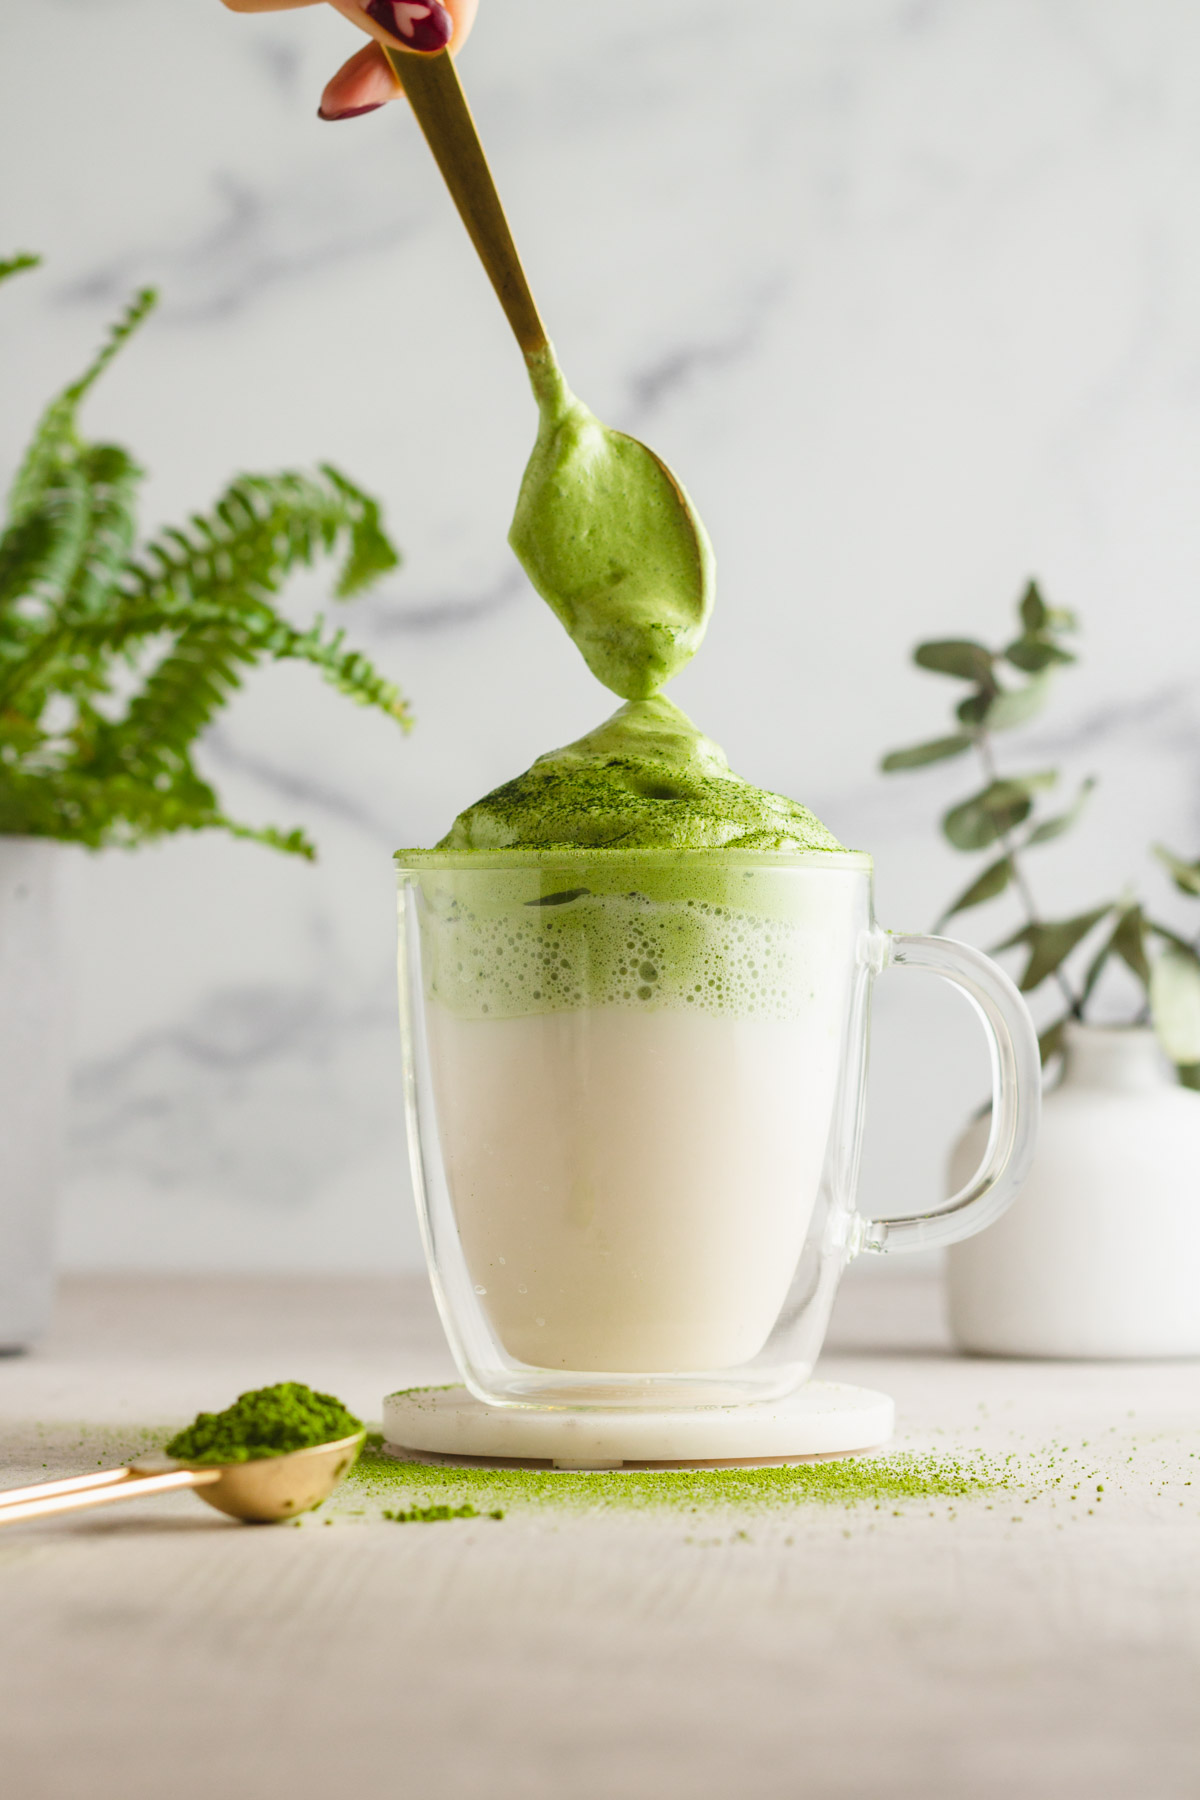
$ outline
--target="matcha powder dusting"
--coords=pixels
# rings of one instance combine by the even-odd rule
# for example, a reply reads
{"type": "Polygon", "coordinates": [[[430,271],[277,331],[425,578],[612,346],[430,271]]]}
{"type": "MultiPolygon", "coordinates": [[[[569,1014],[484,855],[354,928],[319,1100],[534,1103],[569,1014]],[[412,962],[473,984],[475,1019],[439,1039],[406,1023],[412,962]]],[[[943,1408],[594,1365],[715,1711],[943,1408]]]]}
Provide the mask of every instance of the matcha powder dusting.
{"type": "Polygon", "coordinates": [[[350,1437],[364,1428],[336,1397],[314,1391],[302,1383],[285,1382],[241,1394],[235,1403],[220,1413],[200,1412],[193,1423],[170,1440],[165,1453],[179,1460],[197,1464],[233,1464],[277,1456],[350,1437]]]}
{"type": "Polygon", "coordinates": [[[899,1453],[788,1465],[737,1468],[568,1472],[546,1468],[501,1467],[478,1469],[401,1460],[388,1455],[378,1437],[373,1435],[346,1486],[351,1501],[398,1501],[411,1507],[444,1509],[470,1505],[480,1513],[540,1509],[568,1512],[785,1513],[807,1504],[842,1507],[867,1505],[890,1510],[907,1502],[960,1501],[1015,1486],[1018,1479],[1014,1464],[975,1453],[961,1455],[899,1453]]]}

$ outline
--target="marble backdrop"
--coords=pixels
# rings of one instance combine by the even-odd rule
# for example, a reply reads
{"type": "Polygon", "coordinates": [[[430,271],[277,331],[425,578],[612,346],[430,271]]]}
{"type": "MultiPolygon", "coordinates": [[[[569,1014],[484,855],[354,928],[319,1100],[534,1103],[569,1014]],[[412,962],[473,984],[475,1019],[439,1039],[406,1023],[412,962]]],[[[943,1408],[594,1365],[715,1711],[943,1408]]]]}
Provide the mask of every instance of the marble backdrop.
{"type": "MultiPolygon", "coordinates": [[[[962,764],[883,780],[879,752],[940,730],[951,689],[906,664],[918,636],[1002,633],[1027,575],[1085,620],[1084,659],[1019,757],[1102,780],[1086,825],[1036,869],[1045,907],[1078,909],[1132,881],[1172,905],[1144,850],[1155,837],[1200,854],[1200,115],[1195,104],[1200,11],[1182,0],[653,0],[639,6],[487,0],[463,68],[536,289],[574,384],[604,418],[646,437],[680,469],[708,521],[721,561],[721,601],[703,654],[672,691],[750,777],[808,800],[845,841],[875,852],[884,922],[925,929],[968,872],[935,835],[937,813],[965,789],[962,764]]],[[[418,1256],[405,1173],[394,999],[392,848],[432,841],[460,806],[612,708],[506,551],[505,530],[535,425],[522,367],[411,121],[399,107],[331,129],[313,117],[323,79],[355,40],[328,9],[238,19],[206,0],[40,0],[0,16],[4,245],[42,249],[49,265],[0,297],[0,461],[11,466],[40,403],[83,359],[132,287],[159,284],[163,309],[89,403],[89,426],[134,445],[149,467],[148,525],[206,502],[231,472],[332,459],[384,496],[406,565],[345,622],[411,697],[419,723],[408,740],[287,668],[253,677],[203,751],[232,809],[256,820],[306,824],[322,847],[316,869],[215,837],[66,862],[78,1062],[62,1255],[70,1266],[221,1269],[394,1267],[418,1256]]],[[[880,988],[865,1201],[894,1211],[938,1193],[947,1143],[982,1092],[985,1059],[955,997],[896,974],[880,988]]],[[[1005,930],[1004,903],[963,923],[983,943],[1005,930]]],[[[323,596],[319,577],[296,589],[301,612],[323,596]]]]}

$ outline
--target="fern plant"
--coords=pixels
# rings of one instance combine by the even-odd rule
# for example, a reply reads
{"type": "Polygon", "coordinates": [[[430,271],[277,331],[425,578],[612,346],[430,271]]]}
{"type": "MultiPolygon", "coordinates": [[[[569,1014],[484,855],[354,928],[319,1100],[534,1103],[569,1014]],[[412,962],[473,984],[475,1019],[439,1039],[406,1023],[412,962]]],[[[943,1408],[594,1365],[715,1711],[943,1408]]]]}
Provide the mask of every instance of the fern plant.
{"type": "MultiPolygon", "coordinates": [[[[313,474],[242,475],[233,480],[210,510],[138,543],[135,503],[143,473],[126,448],[87,440],[79,428],[79,409],[93,385],[157,303],[153,290],[143,290],[129,305],[89,367],[45,408],[11,486],[0,548],[0,834],[44,836],[99,847],[136,845],[178,830],[218,829],[311,859],[314,849],[302,831],[253,827],[231,819],[193,760],[198,739],[253,665],[268,661],[304,661],[355,702],[378,709],[407,730],[409,711],[397,689],[319,615],[308,629],[298,629],[279,612],[275,599],[294,569],[337,558],[335,596],[344,600],[362,592],[399,563],[374,501],[328,464],[313,474]]],[[[0,264],[0,281],[37,265],[39,258],[23,254],[0,264]]]]}
{"type": "MultiPolygon", "coordinates": [[[[884,773],[911,770],[951,758],[974,755],[985,784],[944,813],[942,833],[957,851],[987,855],[988,861],[935,922],[938,931],[957,915],[1008,894],[1016,898],[1023,922],[991,950],[994,955],[1021,948],[1026,954],[1018,985],[1025,994],[1053,987],[1057,992],[1055,1015],[1040,1037],[1043,1063],[1060,1053],[1067,1022],[1085,1020],[1104,972],[1115,962],[1126,966],[1143,995],[1131,1024],[1152,1022],[1184,1085],[1200,1088],[1200,935],[1193,943],[1150,915],[1132,892],[1109,898],[1065,919],[1047,919],[1038,907],[1028,869],[1029,852],[1064,837],[1078,821],[1096,783],[1089,777],[1063,811],[1045,813],[1043,796],[1059,782],[1056,769],[1002,772],[996,736],[1032,721],[1047,703],[1056,672],[1077,661],[1072,643],[1079,626],[1071,613],[1048,606],[1034,581],[1018,601],[1018,635],[998,649],[967,639],[935,640],[917,645],[912,657],[920,668],[967,683],[970,691],[955,706],[955,728],[948,734],[886,755],[880,764],[884,773]]],[[[1154,847],[1180,892],[1200,898],[1200,863],[1190,865],[1161,846],[1154,847]]]]}

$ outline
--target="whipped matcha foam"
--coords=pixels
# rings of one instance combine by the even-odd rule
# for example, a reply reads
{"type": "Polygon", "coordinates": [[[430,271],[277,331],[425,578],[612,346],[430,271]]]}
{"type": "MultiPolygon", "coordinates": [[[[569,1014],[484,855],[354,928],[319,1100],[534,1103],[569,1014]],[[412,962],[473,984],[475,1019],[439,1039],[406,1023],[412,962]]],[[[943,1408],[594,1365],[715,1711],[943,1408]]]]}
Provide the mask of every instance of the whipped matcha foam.
{"type": "Polygon", "coordinates": [[[600,681],[624,699],[652,696],[690,660],[702,640],[714,599],[714,560],[707,533],[684,489],[660,458],[639,441],[603,425],[569,389],[549,345],[526,360],[539,410],[539,433],[521,488],[508,540],[538,592],[551,607],[600,681]]]}
{"type": "Polygon", "coordinates": [[[667,1011],[733,1018],[795,1019],[808,1009],[833,941],[843,961],[850,884],[861,874],[859,859],[846,857],[847,871],[831,871],[818,890],[786,879],[794,870],[743,868],[709,880],[692,868],[613,859],[615,866],[599,869],[591,859],[572,868],[512,870],[507,878],[481,867],[420,871],[425,904],[423,922],[428,994],[459,1018],[500,1019],[601,1007],[640,1013],[667,1011]]]}
{"type": "Polygon", "coordinates": [[[736,777],[719,747],[663,696],[630,702],[588,736],[538,759],[530,769],[465,810],[424,866],[425,926],[431,993],[459,1017],[506,1018],[592,1006],[679,1010],[723,1016],[791,1018],[813,986],[810,962],[825,948],[811,913],[819,895],[837,907],[843,904],[840,881],[818,890],[791,882],[781,870],[755,864],[753,852],[842,854],[842,846],[806,807],[736,777]],[[689,851],[728,852],[697,864],[689,851]]]}
{"type": "Polygon", "coordinates": [[[808,808],[781,795],[758,788],[734,774],[723,752],[677,707],[661,696],[628,703],[596,730],[576,742],[540,757],[524,774],[498,788],[462,813],[437,847],[441,851],[523,849],[719,849],[766,851],[840,851],[843,847],[808,808]]]}

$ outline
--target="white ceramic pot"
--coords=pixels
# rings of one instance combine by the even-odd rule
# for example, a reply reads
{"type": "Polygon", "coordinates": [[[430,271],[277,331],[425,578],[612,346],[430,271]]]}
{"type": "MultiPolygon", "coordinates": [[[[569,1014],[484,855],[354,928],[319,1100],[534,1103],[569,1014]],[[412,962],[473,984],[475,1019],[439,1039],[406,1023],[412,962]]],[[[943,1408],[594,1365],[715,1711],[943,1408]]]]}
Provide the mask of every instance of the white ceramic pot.
{"type": "Polygon", "coordinates": [[[0,835],[0,1352],[24,1349],[36,1340],[48,1322],[53,1290],[54,1223],[59,1180],[66,1069],[56,897],[60,845],[52,840],[0,835]]]}
{"type": "MultiPolygon", "coordinates": [[[[1200,1355],[1200,1094],[1179,1087],[1149,1028],[1068,1027],[1064,1081],[1045,1096],[1042,1129],[1031,1174],[1009,1209],[989,1230],[950,1249],[948,1271],[950,1328],[960,1349],[987,1354],[1075,1358],[1120,1358],[1200,1355]]],[[[989,1122],[982,1118],[969,1127],[950,1159],[952,1192],[976,1164],[989,1122]]]]}

